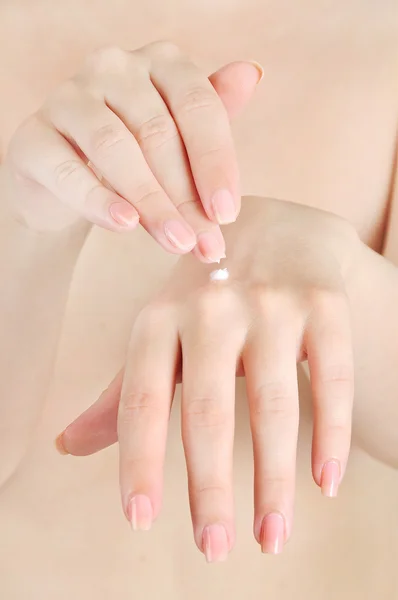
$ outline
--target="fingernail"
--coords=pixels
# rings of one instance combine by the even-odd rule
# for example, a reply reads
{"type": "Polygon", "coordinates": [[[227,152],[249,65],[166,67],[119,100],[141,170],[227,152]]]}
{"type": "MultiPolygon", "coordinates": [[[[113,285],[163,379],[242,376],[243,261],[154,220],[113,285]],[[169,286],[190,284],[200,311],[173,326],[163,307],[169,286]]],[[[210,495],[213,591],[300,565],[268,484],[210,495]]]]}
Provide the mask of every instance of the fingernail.
{"type": "Polygon", "coordinates": [[[261,549],[263,553],[278,554],[282,552],[284,543],[285,527],[284,517],[279,513],[270,513],[264,517],[261,530],[261,549]]]}
{"type": "Polygon", "coordinates": [[[112,217],[117,224],[127,227],[131,227],[137,225],[139,221],[139,216],[136,210],[132,205],[127,202],[115,202],[110,205],[109,210],[112,217]]]}
{"type": "Polygon", "coordinates": [[[263,79],[264,75],[264,70],[263,68],[257,61],[251,60],[250,63],[251,64],[257,69],[258,73],[258,77],[257,85],[263,79]]]}
{"type": "Polygon", "coordinates": [[[229,552],[229,545],[227,533],[225,527],[220,524],[213,524],[205,528],[203,534],[203,550],[207,563],[223,562],[227,559],[229,552]]]}
{"type": "Polygon", "coordinates": [[[220,262],[220,260],[226,257],[225,252],[225,245],[222,241],[222,244],[215,235],[209,232],[204,232],[198,235],[198,247],[200,251],[204,258],[211,262],[220,262]]]}
{"type": "Polygon", "coordinates": [[[228,190],[224,189],[225,190],[219,190],[213,195],[212,200],[212,204],[215,215],[217,220],[219,224],[226,224],[234,222],[236,219],[236,209],[234,200],[232,194],[228,190]]]}
{"type": "Polygon", "coordinates": [[[151,502],[147,496],[143,495],[136,495],[131,499],[129,508],[130,514],[130,520],[133,531],[149,531],[151,528],[153,520],[153,510],[151,502]]]}
{"type": "Polygon", "coordinates": [[[196,244],[196,237],[194,232],[188,226],[184,224],[179,221],[169,220],[164,223],[164,228],[165,234],[168,239],[173,245],[179,249],[186,251],[192,250],[192,249],[196,244]]]}
{"type": "Polygon", "coordinates": [[[55,441],[55,445],[58,452],[62,455],[68,455],[69,453],[66,449],[64,443],[64,432],[62,432],[62,433],[58,435],[55,441]]]}
{"type": "Polygon", "coordinates": [[[337,495],[341,474],[340,464],[338,460],[330,460],[325,463],[322,470],[321,481],[321,490],[323,495],[327,497],[336,497],[337,495]]]}

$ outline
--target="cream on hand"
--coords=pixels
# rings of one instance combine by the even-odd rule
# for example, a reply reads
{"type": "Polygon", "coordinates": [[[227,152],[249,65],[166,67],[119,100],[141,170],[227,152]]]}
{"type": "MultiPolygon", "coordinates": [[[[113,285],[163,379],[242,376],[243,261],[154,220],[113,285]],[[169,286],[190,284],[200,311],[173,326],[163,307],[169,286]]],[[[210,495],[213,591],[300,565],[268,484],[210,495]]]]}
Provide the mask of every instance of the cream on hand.
{"type": "Polygon", "coordinates": [[[210,279],[213,281],[224,281],[228,279],[229,277],[229,272],[227,268],[223,268],[225,269],[218,269],[210,273],[210,279]]]}

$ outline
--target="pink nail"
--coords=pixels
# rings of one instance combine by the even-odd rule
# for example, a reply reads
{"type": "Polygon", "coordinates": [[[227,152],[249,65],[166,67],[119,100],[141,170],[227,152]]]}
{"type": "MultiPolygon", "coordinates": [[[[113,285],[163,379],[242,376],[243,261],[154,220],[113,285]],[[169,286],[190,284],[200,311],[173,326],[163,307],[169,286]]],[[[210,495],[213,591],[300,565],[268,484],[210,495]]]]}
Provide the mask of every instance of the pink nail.
{"type": "Polygon", "coordinates": [[[285,524],[283,516],[279,513],[270,513],[264,517],[261,530],[261,549],[263,553],[278,554],[282,552],[284,543],[285,529],[285,524]]]}
{"type": "Polygon", "coordinates": [[[235,221],[237,216],[235,203],[232,194],[227,190],[222,189],[217,191],[212,198],[212,203],[215,216],[219,224],[226,224],[231,223],[235,221]]]}
{"type": "Polygon", "coordinates": [[[55,445],[58,452],[62,455],[68,455],[69,453],[66,448],[64,442],[64,432],[62,432],[62,433],[58,435],[55,441],[55,445]]]}
{"type": "Polygon", "coordinates": [[[341,473],[340,464],[338,460],[330,460],[325,463],[322,470],[321,479],[321,490],[323,495],[327,497],[337,497],[338,488],[340,481],[341,473]]]}
{"type": "Polygon", "coordinates": [[[220,242],[214,234],[210,232],[204,232],[198,235],[198,247],[200,252],[205,258],[211,262],[218,262],[225,257],[225,246],[224,242],[220,242]]]}
{"type": "Polygon", "coordinates": [[[130,520],[133,531],[146,531],[150,530],[152,525],[153,519],[153,510],[152,505],[148,497],[144,495],[137,495],[132,498],[130,502],[129,508],[130,516],[130,520]]]}
{"type": "Polygon", "coordinates": [[[260,83],[264,76],[264,70],[260,63],[257,62],[257,61],[251,60],[253,61],[248,61],[257,69],[258,73],[258,79],[257,83],[260,83]]]}
{"type": "Polygon", "coordinates": [[[116,202],[111,204],[109,208],[109,212],[116,223],[123,226],[128,227],[136,226],[139,221],[139,216],[135,208],[127,202],[116,202]]]}
{"type": "Polygon", "coordinates": [[[225,527],[220,524],[214,524],[205,528],[203,534],[203,550],[208,563],[218,562],[222,562],[227,559],[229,552],[229,545],[227,533],[225,527]]]}
{"type": "Polygon", "coordinates": [[[179,221],[173,220],[169,220],[164,223],[164,231],[166,236],[171,243],[177,248],[181,250],[188,251],[192,249],[196,244],[196,238],[195,234],[188,225],[185,225],[179,221]]]}

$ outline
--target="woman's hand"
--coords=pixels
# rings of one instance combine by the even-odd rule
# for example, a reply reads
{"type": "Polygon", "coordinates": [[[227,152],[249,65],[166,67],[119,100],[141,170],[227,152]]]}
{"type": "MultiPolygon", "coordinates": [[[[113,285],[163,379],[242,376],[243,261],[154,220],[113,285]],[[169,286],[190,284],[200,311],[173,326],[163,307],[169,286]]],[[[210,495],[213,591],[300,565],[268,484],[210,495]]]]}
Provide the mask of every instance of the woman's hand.
{"type": "Polygon", "coordinates": [[[11,142],[5,163],[16,214],[32,228],[42,230],[62,229],[82,218],[113,231],[131,230],[139,223],[169,252],[183,254],[195,249],[195,254],[204,262],[217,261],[224,256],[225,242],[217,224],[234,222],[240,210],[239,176],[229,119],[246,105],[260,77],[260,70],[254,63],[241,62],[229,64],[208,78],[173,43],[157,42],[131,52],[115,47],[98,50],[90,55],[77,75],[59,86],[40,109],[20,126],[11,142]]]}
{"type": "Polygon", "coordinates": [[[164,290],[139,314],[133,329],[124,375],[120,373],[99,400],[64,431],[57,442],[66,452],[80,455],[94,452],[118,440],[120,447],[120,481],[124,511],[135,529],[149,529],[161,506],[162,478],[169,414],[177,378],[182,377],[182,431],[187,463],[191,509],[196,543],[210,561],[224,560],[234,544],[232,469],[234,425],[235,375],[237,370],[246,375],[255,464],[255,536],[265,552],[280,552],[291,531],[293,508],[299,411],[297,362],[309,360],[314,407],[312,470],[315,481],[326,496],[335,496],[345,470],[350,445],[353,392],[353,363],[349,313],[345,285],[354,272],[362,246],[353,228],[343,220],[328,213],[276,200],[249,198],[244,200],[241,218],[227,231],[228,258],[224,263],[230,274],[227,281],[209,281],[210,268],[185,257],[180,260],[164,290]]]}

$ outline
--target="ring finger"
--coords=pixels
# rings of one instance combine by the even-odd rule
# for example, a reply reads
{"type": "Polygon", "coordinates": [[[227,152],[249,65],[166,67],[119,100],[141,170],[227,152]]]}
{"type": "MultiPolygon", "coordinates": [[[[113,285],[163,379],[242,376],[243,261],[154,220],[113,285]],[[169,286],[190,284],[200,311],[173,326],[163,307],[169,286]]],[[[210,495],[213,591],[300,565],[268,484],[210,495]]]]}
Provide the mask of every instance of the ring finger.
{"type": "Polygon", "coordinates": [[[255,498],[255,509],[254,530],[256,539],[261,545],[262,551],[275,554],[281,552],[284,544],[291,532],[293,509],[299,412],[296,356],[297,352],[296,339],[287,323],[285,316],[280,318],[274,315],[272,321],[269,317],[258,323],[244,350],[243,357],[244,368],[246,376],[254,454],[255,478],[254,484],[255,498]]]}

